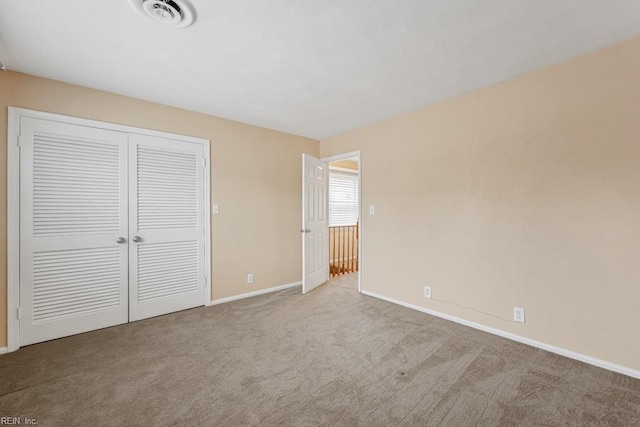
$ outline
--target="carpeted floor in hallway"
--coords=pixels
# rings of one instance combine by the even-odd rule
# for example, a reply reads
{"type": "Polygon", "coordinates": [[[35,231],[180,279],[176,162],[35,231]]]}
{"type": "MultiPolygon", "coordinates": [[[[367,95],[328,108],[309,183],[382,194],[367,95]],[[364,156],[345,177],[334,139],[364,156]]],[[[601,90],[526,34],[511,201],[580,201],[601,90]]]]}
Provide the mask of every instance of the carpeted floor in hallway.
{"type": "Polygon", "coordinates": [[[460,426],[569,425],[640,426],[640,381],[356,293],[354,275],[338,278],[303,296],[297,288],[220,305],[199,308],[34,345],[0,356],[0,416],[35,418],[39,426],[111,426],[200,425],[383,426],[409,425],[460,426]]]}

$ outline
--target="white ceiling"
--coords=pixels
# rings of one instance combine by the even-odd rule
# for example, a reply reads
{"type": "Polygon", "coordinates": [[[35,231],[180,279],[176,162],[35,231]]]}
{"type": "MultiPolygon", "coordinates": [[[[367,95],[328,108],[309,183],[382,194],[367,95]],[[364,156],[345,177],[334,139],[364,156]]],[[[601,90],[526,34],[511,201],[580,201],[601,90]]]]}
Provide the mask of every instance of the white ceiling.
{"type": "Polygon", "coordinates": [[[137,13],[126,0],[4,0],[0,1],[0,59],[9,69],[167,104],[313,138],[323,138],[547,66],[620,41],[640,35],[640,0],[205,0],[191,0],[197,11],[197,23],[185,29],[164,28],[137,13]]]}

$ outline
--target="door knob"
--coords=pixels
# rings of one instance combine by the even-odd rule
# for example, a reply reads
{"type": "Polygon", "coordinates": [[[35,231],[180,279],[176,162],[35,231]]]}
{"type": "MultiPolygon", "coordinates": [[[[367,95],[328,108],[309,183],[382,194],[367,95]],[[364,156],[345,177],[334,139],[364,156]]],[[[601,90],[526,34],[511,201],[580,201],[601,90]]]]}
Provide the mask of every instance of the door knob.
{"type": "Polygon", "coordinates": [[[116,241],[118,244],[122,244],[126,242],[126,239],[123,237],[118,237],[116,240],[116,241]]]}
{"type": "Polygon", "coordinates": [[[141,242],[142,240],[143,239],[139,236],[134,236],[132,239],[132,241],[138,243],[136,242],[141,242]]]}

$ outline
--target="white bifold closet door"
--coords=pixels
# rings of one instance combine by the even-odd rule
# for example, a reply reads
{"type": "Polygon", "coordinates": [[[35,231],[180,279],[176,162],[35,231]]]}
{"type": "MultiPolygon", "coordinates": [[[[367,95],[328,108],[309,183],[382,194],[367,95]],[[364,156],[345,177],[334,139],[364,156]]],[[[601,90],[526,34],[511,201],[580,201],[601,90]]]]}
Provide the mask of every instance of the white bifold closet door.
{"type": "Polygon", "coordinates": [[[26,345],[203,305],[205,268],[204,148],[202,144],[39,119],[22,117],[20,124],[20,326],[20,345],[26,345]]]}
{"type": "Polygon", "coordinates": [[[130,320],[132,321],[193,307],[203,305],[205,228],[203,146],[188,142],[135,134],[129,134],[129,222],[130,237],[129,268],[130,275],[129,296],[130,320]]]}
{"type": "Polygon", "coordinates": [[[22,117],[20,126],[21,166],[20,208],[21,212],[20,239],[20,346],[127,322],[128,318],[128,246],[124,243],[118,243],[118,237],[125,238],[128,232],[127,203],[127,134],[118,132],[22,117]]]}

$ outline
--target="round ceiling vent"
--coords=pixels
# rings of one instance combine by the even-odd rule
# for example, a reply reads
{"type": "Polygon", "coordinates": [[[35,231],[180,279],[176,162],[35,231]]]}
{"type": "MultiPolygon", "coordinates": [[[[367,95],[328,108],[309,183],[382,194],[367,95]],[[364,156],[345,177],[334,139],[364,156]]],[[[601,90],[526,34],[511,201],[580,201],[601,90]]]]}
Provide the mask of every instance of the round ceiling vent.
{"type": "Polygon", "coordinates": [[[183,28],[192,24],[195,20],[195,10],[188,0],[129,0],[133,7],[143,14],[156,22],[170,27],[179,28],[183,28]]]}

